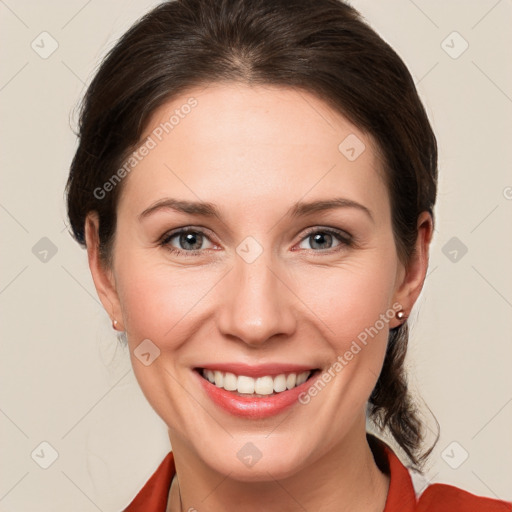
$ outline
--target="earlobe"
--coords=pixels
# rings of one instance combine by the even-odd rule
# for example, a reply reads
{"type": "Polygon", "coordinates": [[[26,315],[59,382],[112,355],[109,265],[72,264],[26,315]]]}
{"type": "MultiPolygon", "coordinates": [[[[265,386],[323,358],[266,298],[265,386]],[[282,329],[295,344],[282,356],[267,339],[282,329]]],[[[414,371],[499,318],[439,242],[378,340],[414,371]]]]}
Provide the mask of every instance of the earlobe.
{"type": "Polygon", "coordinates": [[[115,330],[123,331],[121,308],[116,288],[112,269],[108,267],[102,259],[100,254],[99,237],[99,218],[97,212],[89,212],[85,221],[85,235],[89,266],[96,290],[104,308],[110,317],[115,330]]]}
{"type": "Polygon", "coordinates": [[[391,327],[396,327],[403,323],[407,318],[422,290],[428,267],[430,242],[431,242],[433,233],[433,223],[432,216],[427,212],[422,212],[418,218],[417,236],[414,251],[406,268],[395,294],[395,301],[401,305],[403,313],[400,318],[396,314],[397,324],[391,327]]]}

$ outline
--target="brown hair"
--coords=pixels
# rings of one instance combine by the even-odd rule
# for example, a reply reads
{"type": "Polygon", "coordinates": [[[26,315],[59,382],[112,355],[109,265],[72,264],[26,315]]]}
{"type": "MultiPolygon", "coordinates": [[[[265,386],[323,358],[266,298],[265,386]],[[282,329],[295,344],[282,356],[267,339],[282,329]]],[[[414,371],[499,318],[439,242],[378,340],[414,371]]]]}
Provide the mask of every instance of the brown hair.
{"type": "MultiPolygon", "coordinates": [[[[380,152],[391,201],[393,230],[399,257],[405,265],[412,255],[417,235],[417,218],[423,210],[433,214],[437,180],[437,147],[436,140],[410,74],[400,58],[361,18],[355,9],[338,0],[176,0],[166,2],[153,9],[124,34],[104,60],[87,90],[81,108],[79,126],[79,145],[73,159],[67,185],[68,214],[74,237],[83,246],[85,217],[89,211],[98,211],[100,248],[104,262],[109,263],[116,222],[116,206],[122,183],[100,198],[94,192],[110,179],[137,145],[151,115],[159,107],[187,89],[215,82],[237,81],[245,83],[291,87],[313,93],[373,137],[380,152]]],[[[422,426],[407,388],[404,361],[408,340],[407,324],[391,330],[383,368],[369,401],[371,417],[378,426],[389,431],[414,464],[418,464],[431,450],[421,456],[422,426]]]]}

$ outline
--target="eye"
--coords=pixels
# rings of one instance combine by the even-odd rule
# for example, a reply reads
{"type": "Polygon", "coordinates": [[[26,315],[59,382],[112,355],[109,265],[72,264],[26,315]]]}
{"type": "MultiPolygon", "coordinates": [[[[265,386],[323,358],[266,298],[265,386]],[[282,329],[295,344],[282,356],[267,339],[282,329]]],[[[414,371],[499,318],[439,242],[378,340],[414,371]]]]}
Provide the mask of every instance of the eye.
{"type": "Polygon", "coordinates": [[[210,243],[212,248],[213,245],[205,233],[196,229],[187,228],[189,229],[180,229],[180,230],[165,234],[160,243],[160,244],[173,253],[181,254],[186,256],[197,255],[204,249],[208,248],[203,245],[206,241],[210,243]]]}
{"type": "Polygon", "coordinates": [[[346,246],[350,246],[352,242],[352,238],[348,233],[332,229],[323,229],[315,228],[307,233],[300,243],[299,248],[317,250],[314,252],[328,251],[332,249],[339,250],[346,246]],[[304,242],[310,246],[308,247],[303,247],[304,242]]]}
{"type": "MultiPolygon", "coordinates": [[[[197,256],[202,253],[204,249],[213,248],[214,245],[204,231],[192,228],[183,228],[165,234],[160,241],[159,244],[172,253],[185,256],[197,256]],[[211,246],[204,247],[205,241],[211,246]]],[[[330,228],[314,228],[307,232],[298,247],[302,249],[310,249],[314,252],[335,252],[353,244],[353,240],[351,235],[343,231],[330,228]],[[304,247],[305,242],[310,247],[304,247]]]]}

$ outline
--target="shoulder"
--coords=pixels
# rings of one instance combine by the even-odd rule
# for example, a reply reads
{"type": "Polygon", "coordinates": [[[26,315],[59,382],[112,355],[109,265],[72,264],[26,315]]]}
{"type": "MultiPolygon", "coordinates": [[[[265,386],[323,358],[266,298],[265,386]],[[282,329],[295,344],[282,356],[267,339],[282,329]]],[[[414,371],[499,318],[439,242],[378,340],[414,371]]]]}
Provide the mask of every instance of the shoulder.
{"type": "Polygon", "coordinates": [[[512,512],[512,503],[478,496],[472,494],[459,488],[449,485],[436,483],[428,486],[421,495],[418,502],[416,512],[512,512]]]}
{"type": "Polygon", "coordinates": [[[474,495],[462,489],[450,485],[437,483],[431,484],[419,473],[406,467],[388,445],[381,440],[373,436],[367,436],[378,467],[390,476],[390,484],[386,503],[385,512],[512,512],[512,503],[474,495]]]}
{"type": "Polygon", "coordinates": [[[171,450],[162,461],[156,470],[128,506],[122,512],[165,512],[167,507],[168,494],[172,480],[176,473],[174,458],[174,454],[171,450]]]}

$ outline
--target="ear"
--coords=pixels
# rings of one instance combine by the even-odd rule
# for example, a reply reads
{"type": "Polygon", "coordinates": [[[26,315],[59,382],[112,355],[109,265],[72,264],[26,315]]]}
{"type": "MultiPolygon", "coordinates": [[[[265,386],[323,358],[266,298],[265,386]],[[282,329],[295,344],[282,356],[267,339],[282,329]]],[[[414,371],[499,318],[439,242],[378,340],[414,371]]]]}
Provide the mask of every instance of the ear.
{"type": "Polygon", "coordinates": [[[115,329],[119,331],[124,331],[124,327],[118,294],[117,295],[113,270],[100,258],[99,241],[99,218],[97,212],[89,212],[85,221],[85,235],[89,266],[95,286],[96,290],[104,308],[110,317],[114,325],[114,319],[117,323],[115,329]]]}
{"type": "MultiPolygon", "coordinates": [[[[422,289],[428,268],[430,243],[432,239],[433,231],[433,223],[432,216],[426,211],[421,213],[418,219],[418,233],[415,245],[414,251],[408,264],[406,267],[401,266],[401,270],[398,275],[397,288],[395,292],[394,301],[401,305],[406,317],[408,317],[422,289]]],[[[395,319],[392,320],[390,327],[398,327],[402,322],[395,319]]]]}

